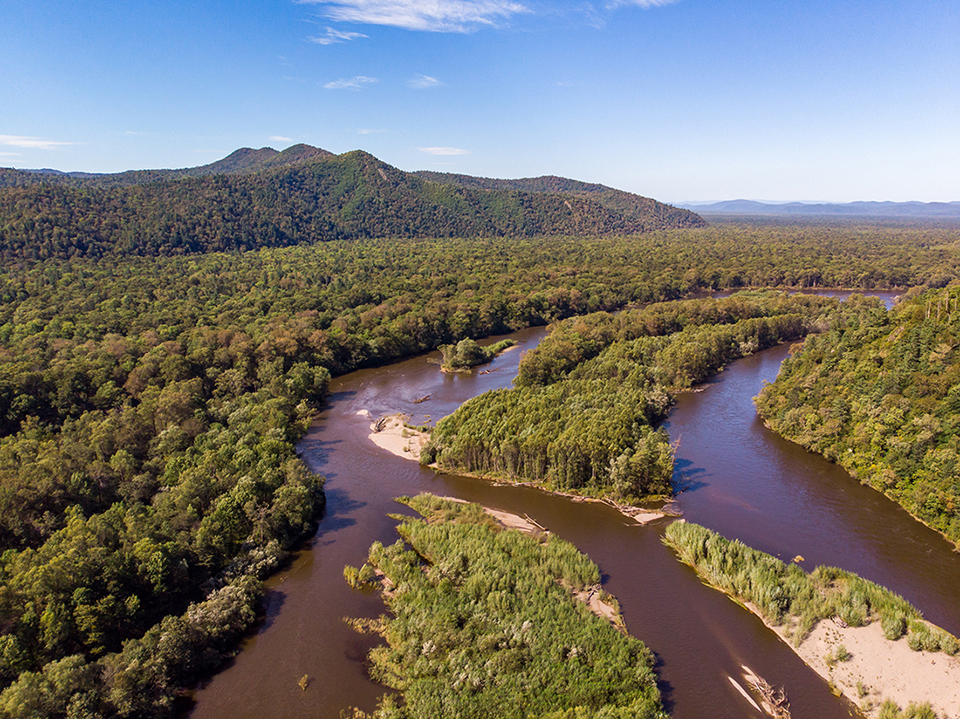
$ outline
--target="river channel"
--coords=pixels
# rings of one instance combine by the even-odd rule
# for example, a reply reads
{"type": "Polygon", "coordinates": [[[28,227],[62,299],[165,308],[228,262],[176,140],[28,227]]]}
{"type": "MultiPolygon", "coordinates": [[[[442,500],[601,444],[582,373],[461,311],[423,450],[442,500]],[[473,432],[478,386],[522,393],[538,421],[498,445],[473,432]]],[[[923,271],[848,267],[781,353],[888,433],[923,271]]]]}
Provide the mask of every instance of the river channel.
{"type": "MultiPolygon", "coordinates": [[[[384,367],[356,372],[334,380],[328,405],[299,448],[311,468],[327,476],[327,511],[312,542],[268,585],[266,620],[255,636],[248,639],[233,663],[197,691],[192,718],[337,717],[350,706],[372,711],[384,689],[366,677],[365,656],[376,640],[355,634],[342,617],[376,617],[385,609],[377,596],[350,590],[341,576],[345,564],[361,565],[372,541],[395,542],[395,521],[387,516],[404,510],[392,498],[426,491],[455,496],[530,517],[587,553],[602,569],[606,589],[618,597],[628,629],[656,652],[658,676],[666,707],[676,719],[761,717],[730,683],[744,664],[787,692],[795,717],[850,717],[854,710],[753,615],[704,585],[662,545],[663,523],[639,528],[605,505],[575,502],[530,488],[496,486],[482,480],[438,474],[378,448],[368,438],[371,418],[404,411],[417,423],[439,420],[475,394],[511,384],[521,352],[535,346],[546,332],[539,327],[514,334],[520,345],[496,359],[488,374],[441,375],[436,353],[384,367]],[[310,679],[305,691],[297,683],[305,674],[310,679]]],[[[686,518],[787,560],[801,554],[808,570],[819,564],[837,565],[891,588],[918,606],[930,620],[960,635],[960,558],[950,544],[878,493],[863,486],[837,466],[773,434],[758,419],[751,400],[766,381],[772,381],[789,349],[784,345],[738,361],[694,392],[681,395],[664,426],[679,444],[675,482],[681,491],[675,503],[686,518]]]]}

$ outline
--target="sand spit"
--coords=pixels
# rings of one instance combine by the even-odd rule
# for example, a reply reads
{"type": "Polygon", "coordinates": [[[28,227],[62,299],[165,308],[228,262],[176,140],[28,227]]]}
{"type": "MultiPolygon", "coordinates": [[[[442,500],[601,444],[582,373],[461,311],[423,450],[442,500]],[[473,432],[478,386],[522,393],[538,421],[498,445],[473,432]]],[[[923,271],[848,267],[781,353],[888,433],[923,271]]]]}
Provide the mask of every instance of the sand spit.
{"type": "Polygon", "coordinates": [[[422,447],[429,441],[429,433],[407,427],[405,423],[408,417],[402,414],[398,414],[379,418],[371,427],[369,438],[379,447],[398,456],[419,462],[422,447]]]}
{"type": "Polygon", "coordinates": [[[960,658],[939,652],[914,651],[909,648],[905,637],[893,642],[885,639],[879,620],[863,627],[841,627],[830,621],[821,621],[796,650],[803,660],[871,717],[877,715],[879,707],[885,699],[891,699],[904,708],[911,702],[929,702],[939,717],[960,717],[960,658]],[[851,656],[845,661],[834,660],[841,644],[851,656]]]}
{"type": "MultiPolygon", "coordinates": [[[[885,639],[879,619],[863,627],[843,626],[832,620],[821,620],[798,647],[785,634],[783,626],[774,626],[764,620],[765,624],[790,646],[804,662],[856,705],[868,717],[876,717],[884,700],[891,699],[904,709],[912,702],[918,704],[929,702],[938,717],[960,718],[960,656],[950,656],[941,652],[912,651],[905,636],[893,642],[885,639]],[[837,659],[841,645],[850,656],[843,661],[837,659]]],[[[754,606],[746,605],[748,609],[763,618],[754,606]]]]}

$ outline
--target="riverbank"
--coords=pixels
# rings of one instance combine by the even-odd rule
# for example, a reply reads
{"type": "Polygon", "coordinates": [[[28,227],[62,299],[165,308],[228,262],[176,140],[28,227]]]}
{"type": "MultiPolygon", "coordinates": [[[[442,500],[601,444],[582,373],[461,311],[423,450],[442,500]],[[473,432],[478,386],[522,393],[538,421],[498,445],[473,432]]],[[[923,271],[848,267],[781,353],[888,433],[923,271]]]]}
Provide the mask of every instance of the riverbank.
{"type": "MultiPolygon", "coordinates": [[[[370,428],[369,439],[379,447],[399,457],[419,462],[422,449],[430,439],[430,433],[405,425],[406,415],[397,414],[382,417],[372,424],[370,428]]],[[[669,511],[657,510],[618,503],[610,499],[585,496],[572,493],[547,489],[535,482],[506,482],[499,478],[457,470],[456,474],[482,479],[495,484],[536,488],[554,495],[564,497],[576,502],[596,502],[605,504],[614,508],[624,516],[642,526],[646,525],[669,516],[677,516],[669,511]]],[[[436,465],[429,465],[435,469],[441,469],[436,465]]]]}

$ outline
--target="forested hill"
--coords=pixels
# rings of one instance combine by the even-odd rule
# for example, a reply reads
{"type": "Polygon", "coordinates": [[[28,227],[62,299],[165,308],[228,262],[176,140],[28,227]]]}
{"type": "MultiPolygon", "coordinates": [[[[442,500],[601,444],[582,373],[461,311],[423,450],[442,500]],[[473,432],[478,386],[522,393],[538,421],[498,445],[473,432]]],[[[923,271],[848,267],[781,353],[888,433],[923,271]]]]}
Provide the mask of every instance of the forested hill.
{"type": "MultiPolygon", "coordinates": [[[[432,181],[399,170],[362,151],[334,155],[304,145],[278,153],[268,150],[241,150],[214,164],[186,170],[143,171],[88,178],[8,171],[53,180],[0,188],[0,260],[5,262],[59,257],[123,255],[172,255],[213,251],[243,250],[368,237],[516,236],[633,234],[646,231],[705,224],[697,214],[616,190],[588,191],[552,191],[503,188],[489,189],[432,181]]],[[[560,185],[595,187],[558,179],[560,185]]]]}
{"type": "Polygon", "coordinates": [[[476,177],[459,174],[419,171],[412,174],[424,179],[438,183],[485,190],[566,194],[589,199],[612,211],[629,216],[645,216],[658,218],[664,226],[679,227],[696,227],[706,225],[702,218],[690,210],[661,203],[653,199],[593,183],[589,183],[556,176],[546,176],[510,180],[476,177]]]}

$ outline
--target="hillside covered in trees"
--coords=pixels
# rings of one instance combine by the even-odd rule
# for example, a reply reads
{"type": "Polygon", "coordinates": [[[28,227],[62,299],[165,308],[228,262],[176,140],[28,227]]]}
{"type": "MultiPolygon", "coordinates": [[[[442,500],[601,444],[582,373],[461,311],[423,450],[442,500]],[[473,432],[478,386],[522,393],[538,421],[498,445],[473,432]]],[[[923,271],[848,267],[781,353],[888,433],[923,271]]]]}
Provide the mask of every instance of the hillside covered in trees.
{"type": "Polygon", "coordinates": [[[394,168],[359,150],[336,156],[304,145],[281,152],[242,150],[212,165],[186,170],[132,172],[100,176],[57,175],[8,170],[0,177],[0,258],[4,261],[115,255],[164,255],[288,246],[343,239],[372,238],[512,236],[631,234],[677,227],[697,227],[706,224],[696,214],[615,190],[615,202],[604,194],[510,188],[487,189],[432,182],[394,168]]]}
{"type": "Polygon", "coordinates": [[[833,314],[828,332],[807,338],[801,350],[786,360],[776,381],[765,388],[757,399],[758,410],[772,428],[784,436],[839,463],[859,479],[891,497],[916,516],[960,545],[960,324],[960,288],[955,283],[948,287],[912,295],[889,312],[873,300],[844,302],[833,314]]]}

